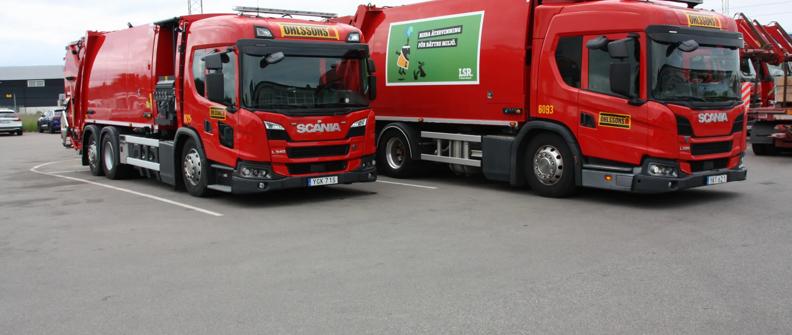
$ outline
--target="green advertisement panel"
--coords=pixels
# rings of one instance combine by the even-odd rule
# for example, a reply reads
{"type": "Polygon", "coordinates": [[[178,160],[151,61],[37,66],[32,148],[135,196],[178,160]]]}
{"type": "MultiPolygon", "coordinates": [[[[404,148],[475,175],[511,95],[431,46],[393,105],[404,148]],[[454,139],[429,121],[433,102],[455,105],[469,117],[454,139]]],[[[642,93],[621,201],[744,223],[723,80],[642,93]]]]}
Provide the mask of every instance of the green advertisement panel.
{"type": "Polygon", "coordinates": [[[392,23],[389,30],[388,43],[386,82],[387,86],[455,85],[475,85],[479,83],[479,65],[481,36],[484,12],[476,12],[449,16],[437,17],[419,20],[392,23]]]}

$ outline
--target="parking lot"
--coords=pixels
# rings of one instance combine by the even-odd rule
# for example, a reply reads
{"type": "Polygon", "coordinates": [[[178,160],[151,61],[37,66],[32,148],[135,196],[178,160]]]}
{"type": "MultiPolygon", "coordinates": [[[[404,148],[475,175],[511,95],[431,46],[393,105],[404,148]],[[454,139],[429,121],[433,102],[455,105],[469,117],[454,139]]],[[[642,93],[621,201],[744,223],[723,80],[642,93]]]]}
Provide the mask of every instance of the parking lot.
{"type": "Polygon", "coordinates": [[[215,334],[219,333],[252,334],[532,334],[790,334],[792,328],[792,157],[757,157],[748,152],[749,181],[672,194],[645,196],[590,190],[565,200],[540,198],[525,190],[477,178],[463,178],[441,171],[412,181],[383,178],[374,183],[272,193],[258,196],[218,196],[199,200],[155,181],[142,179],[115,181],[91,176],[74,151],[61,148],[58,135],[27,134],[21,137],[0,136],[2,195],[0,199],[0,330],[7,334],[215,334]]]}

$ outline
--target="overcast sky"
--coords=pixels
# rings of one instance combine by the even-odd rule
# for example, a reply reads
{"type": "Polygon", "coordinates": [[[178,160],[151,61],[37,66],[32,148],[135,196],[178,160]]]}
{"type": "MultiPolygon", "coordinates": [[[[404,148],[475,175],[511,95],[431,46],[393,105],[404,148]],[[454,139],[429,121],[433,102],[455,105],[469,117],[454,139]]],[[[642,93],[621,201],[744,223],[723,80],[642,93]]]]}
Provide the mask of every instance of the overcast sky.
{"type": "MultiPolygon", "coordinates": [[[[137,25],[151,22],[187,13],[187,0],[23,0],[0,0],[0,32],[0,44],[2,48],[0,55],[0,66],[37,65],[50,65],[61,64],[66,44],[83,36],[86,30],[115,30],[124,28],[127,22],[137,25]]],[[[281,8],[287,5],[292,9],[333,12],[343,14],[353,14],[358,4],[371,2],[380,5],[395,5],[419,2],[418,0],[292,0],[287,2],[267,0],[204,0],[204,12],[229,12],[234,5],[248,5],[275,8],[281,8]]],[[[731,13],[744,12],[764,23],[777,20],[790,31],[792,27],[792,0],[730,0],[731,13]]],[[[705,0],[704,8],[721,10],[721,0],[705,0]]]]}

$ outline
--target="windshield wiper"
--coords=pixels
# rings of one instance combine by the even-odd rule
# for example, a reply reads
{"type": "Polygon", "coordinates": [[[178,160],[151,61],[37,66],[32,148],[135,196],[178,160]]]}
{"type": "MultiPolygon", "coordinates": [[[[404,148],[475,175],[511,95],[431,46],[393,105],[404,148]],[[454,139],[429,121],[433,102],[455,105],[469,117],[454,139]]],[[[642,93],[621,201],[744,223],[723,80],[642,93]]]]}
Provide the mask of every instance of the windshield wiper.
{"type": "Polygon", "coordinates": [[[368,107],[368,105],[366,104],[361,104],[341,103],[321,103],[323,104],[318,104],[315,106],[320,107],[368,107]]]}

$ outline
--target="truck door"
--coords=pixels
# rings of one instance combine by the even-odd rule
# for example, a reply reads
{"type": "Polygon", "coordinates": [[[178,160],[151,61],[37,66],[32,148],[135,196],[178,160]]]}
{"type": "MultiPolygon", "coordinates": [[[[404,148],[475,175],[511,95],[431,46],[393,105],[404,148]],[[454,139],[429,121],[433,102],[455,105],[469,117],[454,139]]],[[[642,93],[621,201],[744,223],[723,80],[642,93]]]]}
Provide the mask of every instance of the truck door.
{"type": "Polygon", "coordinates": [[[225,92],[224,103],[211,101],[207,98],[206,71],[204,59],[207,55],[224,51],[226,48],[202,48],[198,47],[193,50],[190,59],[189,78],[185,84],[185,123],[192,128],[200,135],[207,159],[235,168],[237,155],[235,150],[234,135],[237,124],[236,114],[228,111],[230,105],[238,110],[237,79],[237,57],[235,52],[226,52],[227,57],[223,57],[223,65],[222,69],[224,80],[223,87],[225,92]]]}
{"type": "Polygon", "coordinates": [[[650,129],[646,104],[646,87],[640,83],[646,83],[646,51],[641,47],[646,39],[638,34],[589,35],[584,38],[582,88],[579,97],[579,113],[578,136],[583,155],[587,157],[640,165],[642,158],[646,153],[647,140],[650,129]],[[612,80],[611,73],[625,73],[614,70],[614,64],[622,64],[622,71],[629,63],[629,92],[616,93],[612,85],[612,80]],[[609,44],[620,40],[626,48],[625,57],[615,57],[609,44]]]}

